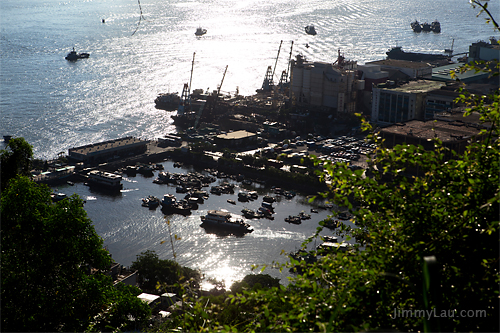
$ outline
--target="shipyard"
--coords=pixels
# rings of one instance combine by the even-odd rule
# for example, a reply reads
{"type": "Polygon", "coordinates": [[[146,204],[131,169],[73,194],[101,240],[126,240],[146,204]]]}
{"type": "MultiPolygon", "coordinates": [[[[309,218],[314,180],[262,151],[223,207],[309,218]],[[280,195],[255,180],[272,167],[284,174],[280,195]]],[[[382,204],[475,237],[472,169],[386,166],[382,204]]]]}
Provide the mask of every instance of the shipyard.
{"type": "MultiPolygon", "coordinates": [[[[281,160],[278,168],[289,171],[301,169],[293,166],[299,164],[301,158],[313,155],[325,162],[345,162],[356,168],[365,168],[370,154],[370,143],[365,141],[360,129],[359,118],[354,114],[361,114],[384,134],[391,137],[390,145],[413,141],[418,134],[422,143],[437,135],[447,145],[455,149],[464,146],[468,138],[479,133],[488,124],[479,124],[474,116],[463,118],[464,105],[456,104],[458,86],[449,71],[454,72],[471,92],[485,94],[498,88],[498,83],[483,73],[458,72],[457,67],[463,63],[452,61],[452,54],[435,55],[416,53],[404,53],[399,46],[388,50],[386,59],[359,65],[354,60],[347,60],[341,50],[337,50],[337,59],[332,63],[308,61],[301,53],[292,58],[293,41],[288,54],[288,66],[277,78],[276,67],[283,43],[281,41],[274,66],[268,66],[261,87],[251,96],[224,94],[222,89],[227,66],[215,91],[191,90],[191,82],[184,84],[181,96],[174,93],[160,94],[155,100],[156,108],[170,114],[178,132],[151,140],[128,137],[68,149],[66,166],[57,164],[52,171],[36,172],[35,179],[39,181],[53,181],[79,170],[100,169],[115,171],[140,163],[154,163],[170,158],[182,161],[190,160],[189,153],[202,150],[207,159],[202,162],[216,168],[223,149],[233,151],[236,158],[247,155],[265,159],[270,166],[277,167],[274,161],[281,160]],[[419,130],[427,127],[447,129],[430,132],[419,130]]],[[[489,43],[479,42],[470,45],[467,61],[483,60],[487,61],[499,57],[500,49],[493,37],[489,43]]],[[[191,66],[190,79],[195,74],[191,66]]]]}

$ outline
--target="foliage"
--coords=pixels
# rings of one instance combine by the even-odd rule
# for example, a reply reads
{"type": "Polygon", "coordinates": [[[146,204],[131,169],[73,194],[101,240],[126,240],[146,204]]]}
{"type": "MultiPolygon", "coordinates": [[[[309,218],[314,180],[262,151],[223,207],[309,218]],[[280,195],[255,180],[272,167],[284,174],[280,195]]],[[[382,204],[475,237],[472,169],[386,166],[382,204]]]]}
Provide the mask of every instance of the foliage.
{"type": "Polygon", "coordinates": [[[179,265],[177,262],[166,259],[159,259],[158,255],[153,250],[148,250],[138,255],[136,260],[132,263],[131,268],[139,271],[139,283],[142,288],[146,290],[152,291],[156,290],[158,286],[165,285],[170,289],[168,292],[177,291],[178,287],[177,284],[187,281],[191,281],[191,287],[198,289],[201,278],[201,274],[197,271],[190,268],[179,265]]]}
{"type": "Polygon", "coordinates": [[[233,283],[230,288],[233,294],[240,293],[245,289],[268,289],[274,287],[279,287],[279,278],[274,278],[267,274],[249,274],[251,275],[246,275],[242,281],[238,281],[233,283]]]}
{"type": "Polygon", "coordinates": [[[0,150],[1,166],[1,188],[2,190],[6,188],[10,179],[14,178],[18,174],[25,176],[29,176],[30,174],[33,155],[32,146],[22,137],[20,138],[14,138],[10,139],[5,150],[0,150]]]}
{"type": "Polygon", "coordinates": [[[138,324],[147,317],[149,309],[143,304],[138,303],[133,291],[121,292],[114,289],[111,279],[103,273],[109,268],[111,261],[109,254],[102,246],[102,240],[96,233],[83,208],[83,201],[76,195],[53,204],[50,196],[51,190],[45,185],[37,185],[26,177],[19,176],[12,179],[7,188],[3,191],[1,201],[1,264],[2,330],[7,331],[83,331],[93,322],[94,327],[104,327],[104,323],[118,327],[127,322],[119,321],[129,315],[135,316],[138,324]],[[101,321],[103,310],[108,313],[109,321],[101,321]]]}

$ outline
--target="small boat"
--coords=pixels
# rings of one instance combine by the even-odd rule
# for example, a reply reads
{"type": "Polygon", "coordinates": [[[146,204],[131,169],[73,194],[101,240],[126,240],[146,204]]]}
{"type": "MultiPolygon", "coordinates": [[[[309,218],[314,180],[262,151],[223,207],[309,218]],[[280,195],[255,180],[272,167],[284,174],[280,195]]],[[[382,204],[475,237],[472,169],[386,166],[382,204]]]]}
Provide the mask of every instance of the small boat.
{"type": "Polygon", "coordinates": [[[440,22],[436,20],[432,22],[430,27],[431,31],[435,32],[436,33],[440,33],[441,31],[440,22]]]}
{"type": "Polygon", "coordinates": [[[431,25],[427,22],[426,22],[421,25],[422,29],[422,31],[428,32],[431,31],[431,25]]]}
{"type": "Polygon", "coordinates": [[[417,20],[415,21],[410,24],[412,29],[413,29],[414,32],[421,32],[422,30],[422,28],[419,22],[417,20]]]}
{"type": "Polygon", "coordinates": [[[195,33],[196,36],[201,36],[207,33],[207,29],[204,29],[200,27],[198,27],[195,33]]]}
{"type": "Polygon", "coordinates": [[[227,199],[227,202],[234,205],[237,203],[232,199],[227,199]]]}
{"type": "Polygon", "coordinates": [[[353,216],[350,214],[345,212],[341,212],[338,214],[338,218],[342,220],[347,220],[351,218],[353,216]]]}
{"type": "Polygon", "coordinates": [[[294,216],[290,215],[284,219],[286,222],[296,224],[301,224],[301,218],[298,216],[294,216]]]}
{"type": "Polygon", "coordinates": [[[68,185],[73,186],[74,186],[74,182],[68,180],[67,183],[68,185]]]}
{"type": "Polygon", "coordinates": [[[156,208],[160,205],[160,200],[156,197],[151,195],[146,198],[143,198],[142,201],[142,206],[147,207],[151,209],[155,209],[156,208]]]}
{"type": "Polygon", "coordinates": [[[310,209],[311,213],[318,213],[318,210],[317,210],[313,208],[310,209]]]}
{"type": "Polygon", "coordinates": [[[250,200],[250,198],[247,192],[239,192],[238,195],[238,200],[241,201],[245,202],[250,200]]]}
{"type": "Polygon", "coordinates": [[[299,216],[301,220],[311,219],[311,215],[306,213],[303,211],[302,211],[297,215],[299,216]]]}
{"type": "Polygon", "coordinates": [[[73,47],[73,49],[70,53],[69,52],[65,58],[66,60],[71,61],[75,61],[79,59],[89,58],[90,54],[88,53],[77,53],[73,47]]]}
{"type": "Polygon", "coordinates": [[[263,201],[261,204],[262,207],[267,209],[272,212],[274,211],[274,208],[271,203],[263,201]]]}
{"type": "Polygon", "coordinates": [[[266,195],[263,197],[263,201],[270,203],[271,203],[275,202],[275,198],[268,195],[266,195]]]}
{"type": "Polygon", "coordinates": [[[305,27],[305,32],[310,35],[316,35],[317,33],[314,26],[313,25],[309,25],[305,27]]]}
{"type": "Polygon", "coordinates": [[[57,192],[59,193],[55,193],[51,194],[51,197],[53,202],[57,202],[62,200],[68,197],[67,196],[67,195],[63,193],[57,192]]]}
{"type": "Polygon", "coordinates": [[[325,227],[332,229],[335,229],[339,227],[340,225],[340,221],[333,219],[329,218],[323,221],[325,227]]]}

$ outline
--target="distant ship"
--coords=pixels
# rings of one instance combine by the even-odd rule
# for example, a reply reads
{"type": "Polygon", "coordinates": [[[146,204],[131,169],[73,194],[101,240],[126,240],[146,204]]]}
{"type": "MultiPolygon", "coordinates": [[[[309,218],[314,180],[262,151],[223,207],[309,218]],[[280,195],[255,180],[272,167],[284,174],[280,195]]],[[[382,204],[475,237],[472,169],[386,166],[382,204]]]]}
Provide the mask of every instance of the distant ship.
{"type": "Polygon", "coordinates": [[[412,29],[413,29],[414,32],[421,32],[422,30],[422,28],[419,22],[417,20],[415,21],[410,24],[412,29]]]}
{"type": "Polygon", "coordinates": [[[195,33],[196,36],[201,36],[207,33],[207,29],[204,29],[200,27],[198,27],[195,33]]]}
{"type": "Polygon", "coordinates": [[[418,61],[430,61],[449,60],[449,56],[442,54],[433,54],[419,53],[407,52],[403,51],[400,45],[392,48],[386,52],[388,58],[397,60],[418,61]]]}
{"type": "Polygon", "coordinates": [[[441,27],[439,21],[436,20],[432,22],[430,27],[432,32],[439,33],[441,32],[441,27]]]}
{"type": "Polygon", "coordinates": [[[313,25],[309,25],[305,27],[305,32],[310,35],[316,35],[317,33],[314,26],[313,25]]]}
{"type": "Polygon", "coordinates": [[[413,21],[410,25],[413,31],[418,33],[422,31],[428,32],[432,31],[436,33],[440,33],[441,29],[440,22],[436,20],[434,21],[430,24],[426,22],[422,24],[419,23],[418,20],[413,21]]]}
{"type": "Polygon", "coordinates": [[[69,52],[65,58],[66,60],[71,61],[75,61],[79,59],[89,58],[90,54],[88,53],[77,53],[73,47],[73,49],[70,53],[69,52]]]}

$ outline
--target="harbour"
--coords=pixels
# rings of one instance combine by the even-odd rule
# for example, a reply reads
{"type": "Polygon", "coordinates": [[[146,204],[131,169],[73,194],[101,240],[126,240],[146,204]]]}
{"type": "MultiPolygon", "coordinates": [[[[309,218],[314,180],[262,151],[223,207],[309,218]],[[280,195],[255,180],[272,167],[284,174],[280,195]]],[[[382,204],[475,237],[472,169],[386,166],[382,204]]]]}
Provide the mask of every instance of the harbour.
{"type": "MultiPolygon", "coordinates": [[[[167,193],[179,199],[184,198],[185,194],[177,193],[175,184],[158,184],[153,182],[161,171],[157,170],[148,176],[138,173],[134,176],[123,176],[122,182],[123,188],[115,193],[88,186],[81,181],[70,185],[64,182],[52,187],[55,191],[69,195],[76,193],[85,201],[85,210],[115,261],[129,267],[139,253],[153,249],[161,258],[174,259],[182,265],[201,270],[206,275],[225,282],[227,286],[251,273],[251,265],[268,265],[266,273],[279,278],[286,284],[286,277],[291,276],[289,272],[280,273],[278,269],[272,268],[274,262],[285,263],[288,259],[286,254],[299,250],[305,238],[312,236],[321,221],[331,214],[330,210],[318,206],[322,201],[310,204],[308,195],[297,193],[292,199],[278,194],[269,186],[257,183],[246,185],[227,174],[223,174],[224,178],[219,178],[204,190],[227,183],[234,185],[233,193],[210,194],[198,208],[185,215],[163,210],[159,207],[152,209],[142,208],[142,199],[149,196],[161,198],[167,193]],[[273,218],[254,218],[245,220],[254,229],[251,233],[234,235],[203,228],[201,218],[210,210],[225,210],[235,216],[243,217],[242,209],[258,210],[266,195],[275,198],[273,218]],[[310,213],[311,219],[305,220],[300,224],[292,224],[284,221],[288,215],[311,211],[311,207],[316,209],[318,213],[310,213]],[[259,198],[243,202],[238,199],[238,193],[256,191],[259,198]],[[170,236],[177,238],[173,244],[175,257],[170,244],[170,236]],[[227,203],[228,198],[234,200],[235,204],[227,203]]],[[[162,162],[164,172],[187,174],[189,172],[205,172],[188,165],[174,167],[174,161],[168,160],[162,162]]],[[[333,235],[332,229],[325,228],[321,235],[333,235]]],[[[318,238],[316,246],[323,242],[318,238]]]]}
{"type": "MultiPolygon", "coordinates": [[[[351,2],[347,1],[294,3],[288,1],[277,3],[231,2],[223,5],[213,1],[200,4],[154,0],[143,6],[145,18],[138,27],[139,14],[136,2],[118,1],[111,4],[104,1],[61,3],[50,0],[43,6],[35,1],[20,2],[8,0],[0,4],[4,15],[0,45],[2,72],[2,122],[0,130],[4,136],[23,137],[32,145],[36,158],[51,159],[73,147],[81,147],[128,137],[154,143],[167,135],[178,135],[179,128],[174,123],[177,106],[169,110],[158,109],[155,101],[158,95],[181,91],[193,71],[191,88],[211,92],[219,88],[222,95],[247,96],[244,102],[254,103],[251,97],[261,87],[270,65],[280,73],[288,67],[288,49],[293,40],[293,60],[299,54],[310,61],[332,63],[338,59],[337,50],[341,49],[346,58],[361,64],[386,58],[388,49],[397,45],[407,52],[441,53],[451,45],[454,53],[465,53],[472,42],[489,39],[493,31],[468,3],[449,0],[442,2],[422,1],[418,7],[407,2],[396,8],[393,2],[384,0],[351,2]],[[441,24],[441,33],[414,34],[409,25],[417,17],[438,20],[441,24]],[[91,53],[88,58],[69,62],[64,58],[73,47],[91,53]],[[316,35],[310,35],[303,28],[314,24],[316,35]],[[206,32],[198,37],[193,34],[200,25],[206,32]],[[283,44],[281,57],[276,56],[281,40],[283,44]],[[61,19],[49,25],[55,13],[61,19]],[[443,7],[456,10],[443,12],[443,7]]],[[[318,222],[327,217],[330,211],[309,205],[307,195],[299,193],[290,200],[281,194],[275,204],[274,219],[250,219],[255,231],[241,237],[229,236],[219,237],[200,228],[201,216],[214,209],[225,209],[239,216],[245,208],[257,211],[265,195],[275,195],[269,186],[256,183],[247,185],[233,179],[218,178],[216,184],[228,181],[236,186],[234,193],[211,194],[192,215],[164,214],[161,210],[141,207],[142,199],[152,195],[161,198],[167,193],[180,197],[173,185],[152,183],[161,171],[155,170],[149,175],[122,175],[123,188],[113,193],[107,193],[78,181],[71,185],[64,180],[53,189],[68,195],[76,193],[84,199],[87,213],[116,261],[127,267],[141,251],[155,250],[161,258],[175,259],[183,265],[199,269],[208,275],[230,282],[250,273],[252,264],[271,264],[287,260],[281,251],[288,253],[298,250],[302,241],[314,233],[318,222]],[[257,191],[259,200],[242,202],[237,199],[240,191],[257,191]],[[298,215],[302,210],[312,216],[298,224],[286,222],[286,217],[298,215]],[[168,243],[171,234],[181,238],[174,243],[174,254],[168,243]]],[[[114,153],[100,163],[115,163],[117,168],[151,160],[131,156],[114,160],[114,153]]],[[[159,155],[157,160],[170,172],[195,170],[188,163],[175,167],[176,162],[159,155]]],[[[332,146],[329,155],[342,160],[349,153],[345,150],[334,151],[332,146]]],[[[300,158],[305,145],[297,146],[289,153],[300,158]]],[[[247,120],[226,118],[218,121],[243,123],[247,120]]],[[[284,278],[277,270],[269,269],[266,273],[284,278]]],[[[261,128],[266,119],[258,118],[256,127],[261,128]]],[[[492,12],[498,12],[498,3],[491,3],[492,12]]],[[[272,102],[261,98],[264,109],[272,102]]],[[[58,173],[72,173],[61,168],[58,173]]]]}

